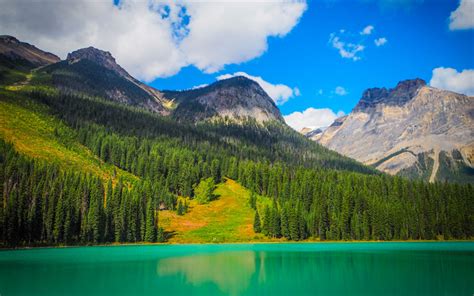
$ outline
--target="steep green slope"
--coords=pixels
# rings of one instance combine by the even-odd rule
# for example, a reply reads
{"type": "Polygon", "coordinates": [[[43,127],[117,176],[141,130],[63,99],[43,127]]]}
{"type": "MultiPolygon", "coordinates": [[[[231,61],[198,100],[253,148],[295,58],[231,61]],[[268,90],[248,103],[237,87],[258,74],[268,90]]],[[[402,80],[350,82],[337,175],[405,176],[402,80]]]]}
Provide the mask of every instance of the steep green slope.
{"type": "Polygon", "coordinates": [[[112,165],[105,163],[97,157],[88,149],[75,140],[75,132],[58,120],[58,119],[47,114],[47,108],[29,100],[21,95],[14,93],[3,91],[0,94],[0,136],[4,141],[13,145],[16,151],[29,157],[45,160],[50,163],[56,163],[61,167],[94,174],[106,180],[117,174],[128,179],[135,179],[136,177],[112,165]]]}

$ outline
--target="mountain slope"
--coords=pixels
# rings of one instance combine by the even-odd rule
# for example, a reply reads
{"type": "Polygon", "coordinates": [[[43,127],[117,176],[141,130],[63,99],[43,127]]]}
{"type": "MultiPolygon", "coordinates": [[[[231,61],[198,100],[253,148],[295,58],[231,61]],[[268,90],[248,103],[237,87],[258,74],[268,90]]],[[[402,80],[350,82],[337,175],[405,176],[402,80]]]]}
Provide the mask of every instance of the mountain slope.
{"type": "Polygon", "coordinates": [[[283,117],[273,101],[256,82],[245,77],[240,76],[218,81],[208,86],[196,89],[183,91],[165,91],[164,96],[175,101],[177,106],[172,115],[179,120],[196,122],[208,119],[219,118],[228,118],[234,120],[242,120],[250,118],[254,119],[258,122],[271,121],[276,121],[284,123],[283,117]]]}
{"type": "Polygon", "coordinates": [[[329,148],[367,164],[371,165],[384,172],[433,181],[438,180],[447,180],[465,182],[474,182],[474,98],[459,94],[427,86],[423,80],[415,79],[400,82],[394,89],[376,88],[366,90],[358,104],[349,115],[339,119],[315,140],[329,148]]]}
{"type": "Polygon", "coordinates": [[[117,177],[121,177],[127,180],[133,180],[137,178],[131,174],[124,171],[113,165],[107,164],[95,155],[89,149],[78,142],[74,137],[75,132],[58,119],[48,114],[45,106],[30,101],[21,96],[13,96],[0,92],[0,140],[11,144],[17,152],[30,158],[45,161],[51,164],[55,164],[64,169],[72,169],[82,172],[96,175],[104,180],[117,177]]]}

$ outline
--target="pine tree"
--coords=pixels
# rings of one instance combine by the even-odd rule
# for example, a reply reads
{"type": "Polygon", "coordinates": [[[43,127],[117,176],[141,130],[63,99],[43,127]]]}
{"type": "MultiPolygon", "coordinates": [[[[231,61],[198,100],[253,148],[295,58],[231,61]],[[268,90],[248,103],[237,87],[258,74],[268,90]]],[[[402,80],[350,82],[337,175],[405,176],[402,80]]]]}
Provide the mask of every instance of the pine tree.
{"type": "Polygon", "coordinates": [[[259,233],[262,231],[261,226],[260,216],[259,215],[258,210],[255,210],[255,213],[253,226],[254,232],[259,233]]]}
{"type": "Polygon", "coordinates": [[[147,202],[146,219],[146,224],[145,241],[150,242],[155,242],[157,239],[157,228],[155,218],[155,210],[152,204],[151,200],[147,202]]]}
{"type": "Polygon", "coordinates": [[[281,235],[286,238],[289,239],[290,239],[289,225],[287,205],[286,204],[282,206],[281,213],[281,235]]]}
{"type": "Polygon", "coordinates": [[[269,206],[265,206],[264,214],[263,219],[263,224],[262,231],[266,236],[270,236],[272,234],[271,231],[272,220],[271,217],[271,212],[269,206]]]}
{"type": "Polygon", "coordinates": [[[257,199],[256,195],[254,191],[251,191],[249,199],[249,204],[251,208],[255,210],[256,208],[257,199]]]}

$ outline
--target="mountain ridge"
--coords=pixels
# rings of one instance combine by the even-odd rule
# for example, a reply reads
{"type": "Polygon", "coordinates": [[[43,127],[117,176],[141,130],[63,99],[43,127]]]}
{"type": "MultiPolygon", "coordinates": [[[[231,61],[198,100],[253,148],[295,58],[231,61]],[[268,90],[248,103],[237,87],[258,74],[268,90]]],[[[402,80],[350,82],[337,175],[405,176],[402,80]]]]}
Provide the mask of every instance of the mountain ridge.
{"type": "Polygon", "coordinates": [[[164,91],[164,96],[175,101],[178,105],[174,112],[174,117],[181,120],[199,121],[205,119],[211,119],[216,116],[238,120],[248,118],[252,118],[259,122],[274,120],[284,124],[282,115],[274,102],[257,82],[242,76],[239,76],[217,81],[207,86],[201,88],[181,91],[164,91]],[[196,114],[196,109],[199,110],[196,114]]]}
{"type": "Polygon", "coordinates": [[[44,51],[28,43],[20,41],[15,37],[8,35],[0,35],[0,59],[3,65],[14,67],[18,67],[30,69],[54,63],[60,61],[59,57],[49,52],[44,51]]]}

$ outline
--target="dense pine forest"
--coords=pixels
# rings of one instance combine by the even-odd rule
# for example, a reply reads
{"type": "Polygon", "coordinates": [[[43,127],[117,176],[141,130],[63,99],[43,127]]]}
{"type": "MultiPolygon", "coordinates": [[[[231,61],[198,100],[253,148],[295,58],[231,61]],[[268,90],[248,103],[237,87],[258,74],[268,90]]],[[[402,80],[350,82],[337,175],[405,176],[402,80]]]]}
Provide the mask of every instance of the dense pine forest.
{"type": "Polygon", "coordinates": [[[474,188],[470,185],[436,183],[432,184],[385,175],[313,143],[281,124],[275,123],[260,124],[251,120],[236,123],[226,119],[198,124],[179,122],[144,111],[76,93],[26,88],[21,91],[2,91],[0,100],[6,103],[35,110],[53,117],[63,124],[54,127],[53,136],[61,140],[64,147],[73,147],[73,141],[88,149],[95,159],[99,159],[101,168],[113,168],[105,175],[71,167],[60,162],[43,160],[19,153],[14,144],[4,140],[0,141],[0,161],[2,204],[0,211],[0,240],[4,246],[72,244],[92,244],[116,242],[165,242],[168,235],[160,226],[160,209],[177,210],[181,216],[186,214],[183,204],[177,200],[181,196],[194,198],[198,191],[201,196],[200,183],[218,184],[227,178],[235,180],[251,191],[250,205],[255,209],[254,230],[269,237],[293,240],[316,239],[327,240],[470,239],[474,234],[474,188]]]}

